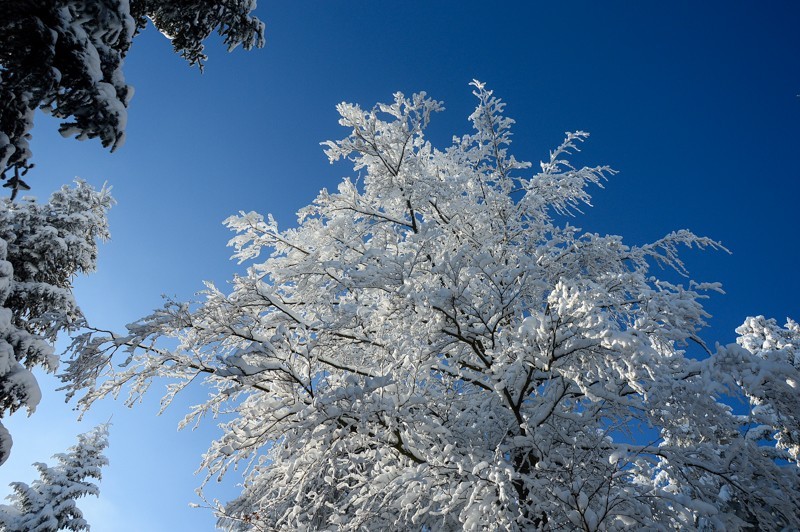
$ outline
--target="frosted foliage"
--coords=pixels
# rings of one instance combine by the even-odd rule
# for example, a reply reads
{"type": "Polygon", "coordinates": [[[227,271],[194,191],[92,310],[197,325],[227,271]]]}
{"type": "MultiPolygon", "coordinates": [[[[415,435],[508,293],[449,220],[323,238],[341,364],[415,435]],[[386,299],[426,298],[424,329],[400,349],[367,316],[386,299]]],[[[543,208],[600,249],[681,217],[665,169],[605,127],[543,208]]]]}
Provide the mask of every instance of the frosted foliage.
{"type": "MultiPolygon", "coordinates": [[[[338,107],[347,137],[323,144],[331,161],[351,160],[359,178],[343,180],[336,191],[323,190],[312,204],[299,211],[297,227],[281,230],[273,218],[245,212],[228,218],[235,258],[250,265],[226,293],[209,283],[199,303],[167,302],[163,308],[129,326],[125,335],[93,330],[75,339],[74,358],[64,376],[75,393],[84,387],[83,406],[128,387],[134,403],[157,376],[173,377],[164,406],[189,382],[201,379],[211,390],[208,400],[192,409],[184,424],[224,412],[223,434],[201,459],[209,479],[223,475],[234,465],[245,466],[246,478],[239,498],[216,507],[225,530],[599,530],[690,528],[732,530],[752,526],[763,530],[800,527],[798,470],[781,438],[767,431],[758,439],[747,437],[754,419],[733,414],[722,398],[757,394],[747,381],[725,374],[737,356],[755,371],[773,354],[754,355],[733,344],[700,361],[689,357],[681,349],[696,342],[708,316],[700,302],[717,284],[677,284],[655,277],[651,265],[662,264],[686,275],[678,247],[717,248],[718,243],[683,230],[642,246],[625,245],[620,237],[586,233],[563,221],[590,204],[589,187],[600,184],[613,173],[607,166],[581,167],[568,162],[588,134],[572,133],[535,171],[509,154],[512,120],[503,115],[503,105],[482,83],[473,83],[478,106],[471,119],[475,131],[438,150],[425,139],[424,129],[441,104],[420,93],[369,109],[345,103],[338,107]],[[158,348],[161,336],[179,340],[177,349],[158,348]],[[108,363],[119,350],[126,352],[122,368],[108,363]]],[[[776,412],[800,412],[796,394],[783,394],[776,412]]],[[[775,364],[767,375],[791,375],[790,366],[775,364]]]]}
{"type": "Polygon", "coordinates": [[[192,64],[201,64],[204,59],[203,43],[216,29],[230,49],[240,45],[248,49],[263,44],[263,23],[250,15],[256,6],[255,0],[243,0],[206,2],[171,0],[29,0],[22,2],[5,2],[0,20],[0,173],[14,193],[29,188],[21,178],[32,167],[29,143],[35,109],[39,108],[64,121],[59,128],[62,135],[80,139],[99,138],[104,147],[118,148],[124,141],[128,105],[134,90],[125,82],[122,65],[134,37],[151,20],[158,29],[171,37],[173,48],[192,64]]]}
{"type": "Polygon", "coordinates": [[[752,425],[748,434],[751,439],[774,438],[781,449],[785,449],[796,464],[800,459],[800,411],[792,399],[797,397],[800,383],[800,325],[788,318],[784,329],[778,326],[775,320],[759,316],[749,318],[737,330],[739,337],[736,342],[750,353],[737,353],[737,359],[731,364],[731,377],[743,388],[751,407],[750,417],[752,425]]]}
{"type": "MultiPolygon", "coordinates": [[[[52,348],[59,331],[76,331],[83,323],[82,315],[71,292],[72,280],[76,274],[94,271],[97,258],[97,239],[103,240],[109,237],[106,214],[113,201],[107,189],[97,190],[79,180],[74,187],[65,186],[52,195],[49,202],[41,204],[29,198],[16,203],[4,198],[0,207],[0,418],[24,407],[31,414],[42,396],[31,369],[40,367],[49,372],[55,372],[59,361],[52,348]]],[[[0,464],[7,458],[11,443],[9,433],[0,427],[0,464]]]]}
{"type": "Polygon", "coordinates": [[[101,468],[109,463],[103,453],[108,444],[108,425],[101,425],[89,432],[78,436],[78,444],[70,448],[67,453],[54,455],[58,465],[50,467],[42,463],[34,464],[41,477],[30,485],[20,482],[11,483],[14,491],[8,498],[12,504],[0,506],[0,527],[7,532],[55,532],[61,530],[82,531],[91,529],[77,505],[77,499],[87,495],[99,496],[99,490],[93,480],[101,480],[101,468]]]}

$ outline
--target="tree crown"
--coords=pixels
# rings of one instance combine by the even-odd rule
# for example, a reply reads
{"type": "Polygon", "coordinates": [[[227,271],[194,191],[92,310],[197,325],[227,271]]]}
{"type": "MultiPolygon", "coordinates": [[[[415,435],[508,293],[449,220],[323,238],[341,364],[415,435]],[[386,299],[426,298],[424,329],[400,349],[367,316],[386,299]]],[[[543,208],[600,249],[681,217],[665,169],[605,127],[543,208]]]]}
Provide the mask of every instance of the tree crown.
{"type": "Polygon", "coordinates": [[[298,227],[280,230],[273,218],[247,212],[228,218],[235,258],[251,264],[227,294],[208,282],[201,303],[170,302],[120,335],[93,330],[75,339],[73,360],[63,377],[75,391],[88,387],[83,406],[130,385],[132,403],[160,375],[178,379],[164,398],[165,405],[187,384],[201,377],[214,391],[183,423],[224,412],[232,416],[201,462],[211,478],[243,460],[249,465],[241,497],[217,509],[226,529],[476,529],[696,527],[799,526],[796,430],[796,365],[775,361],[771,343],[753,351],[732,344],[700,360],[688,357],[682,347],[699,339],[707,317],[700,300],[718,284],[677,284],[654,276],[653,262],[687,275],[678,247],[721,248],[720,244],[682,229],[641,247],[624,244],[620,236],[584,233],[564,220],[591,201],[587,187],[601,184],[613,171],[606,166],[574,167],[568,160],[588,134],[571,132],[533,174],[509,152],[512,120],[503,115],[504,105],[480,82],[473,83],[478,109],[470,116],[475,132],[454,139],[452,146],[437,150],[423,135],[427,123],[443,105],[421,93],[366,110],[355,104],[339,104],[340,123],[350,131],[344,139],[324,143],[330,161],[349,159],[360,177],[343,181],[335,192],[323,190],[312,204],[298,211],[298,227]],[[95,377],[119,348],[129,352],[126,368],[109,371],[101,383],[95,377]],[[726,393],[749,398],[751,415],[734,415],[722,399],[726,393]],[[163,335],[180,340],[176,349],[153,347],[163,335]],[[769,388],[750,371],[770,372],[769,388]]]}

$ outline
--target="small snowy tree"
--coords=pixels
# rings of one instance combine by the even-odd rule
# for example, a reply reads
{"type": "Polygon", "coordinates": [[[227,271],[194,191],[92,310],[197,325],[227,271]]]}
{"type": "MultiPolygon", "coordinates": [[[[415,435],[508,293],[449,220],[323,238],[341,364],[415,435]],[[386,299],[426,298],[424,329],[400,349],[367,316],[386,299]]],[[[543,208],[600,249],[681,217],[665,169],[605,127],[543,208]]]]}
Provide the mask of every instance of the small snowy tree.
{"type": "MultiPolygon", "coordinates": [[[[17,203],[5,198],[0,205],[0,418],[23,407],[32,414],[42,396],[31,369],[38,366],[49,372],[55,372],[59,363],[52,346],[59,331],[74,331],[83,325],[82,315],[71,292],[72,280],[76,274],[94,271],[97,259],[97,241],[109,238],[106,213],[113,203],[108,189],[97,191],[81,180],[73,187],[64,186],[52,195],[49,202],[41,204],[30,198],[17,203]]],[[[12,438],[0,423],[0,464],[7,459],[12,438]]]]}
{"type": "Polygon", "coordinates": [[[230,530],[342,530],[710,529],[714,530],[800,528],[796,425],[798,376],[780,332],[772,342],[753,339],[769,333],[752,325],[741,333],[744,346],[721,347],[702,361],[688,356],[682,347],[691,342],[704,346],[699,334],[707,317],[700,300],[719,285],[690,282],[677,247],[718,248],[718,243],[682,230],[643,246],[625,245],[620,237],[585,233],[563,220],[590,202],[587,185],[599,185],[612,171],[606,166],[576,168],[566,159],[588,135],[574,132],[533,172],[509,153],[512,120],[503,115],[503,103],[476,81],[477,108],[470,118],[475,130],[441,151],[424,139],[424,129],[441,104],[420,93],[366,110],[343,102],[338,108],[349,136],[326,145],[330,160],[350,159],[358,173],[298,212],[298,227],[279,230],[274,218],[244,212],[225,223],[239,234],[230,242],[239,261],[253,261],[246,273],[233,279],[230,294],[208,283],[201,303],[170,302],[120,335],[93,330],[75,339],[75,356],[64,376],[74,393],[86,386],[83,407],[130,384],[132,403],[160,375],[177,379],[164,398],[165,406],[188,383],[203,378],[214,392],[185,419],[188,424],[207,413],[233,415],[201,461],[211,478],[244,460],[248,469],[241,497],[218,508],[221,527],[230,530]],[[654,262],[688,277],[686,286],[655,277],[654,262]],[[753,401],[751,415],[735,415],[725,401],[732,395],[753,401]],[[120,347],[129,351],[125,367],[117,370],[108,362],[120,347]],[[176,349],[160,349],[153,344],[162,336],[180,340],[176,349]]]}
{"type": "Polygon", "coordinates": [[[77,499],[87,495],[99,496],[99,487],[91,481],[101,479],[101,468],[109,463],[103,452],[108,445],[108,424],[103,424],[87,433],[78,436],[78,444],[72,447],[65,453],[55,455],[58,465],[52,468],[42,463],[34,464],[41,477],[30,485],[20,482],[11,483],[14,493],[8,497],[12,505],[0,505],[0,528],[7,532],[56,532],[60,530],[82,531],[91,529],[77,505],[77,499]]]}
{"type": "Polygon", "coordinates": [[[263,45],[263,23],[251,15],[256,6],[256,0],[215,1],[211,2],[168,0],[25,0],[3,2],[0,6],[0,177],[9,179],[4,186],[12,188],[12,198],[19,189],[29,189],[21,178],[31,168],[29,142],[35,110],[39,108],[64,121],[60,128],[62,134],[80,139],[99,138],[104,147],[116,148],[123,143],[128,105],[134,91],[124,80],[122,64],[136,34],[151,20],[156,27],[171,39],[174,49],[192,64],[203,64],[203,42],[217,29],[230,50],[241,44],[246,49],[263,45]]]}

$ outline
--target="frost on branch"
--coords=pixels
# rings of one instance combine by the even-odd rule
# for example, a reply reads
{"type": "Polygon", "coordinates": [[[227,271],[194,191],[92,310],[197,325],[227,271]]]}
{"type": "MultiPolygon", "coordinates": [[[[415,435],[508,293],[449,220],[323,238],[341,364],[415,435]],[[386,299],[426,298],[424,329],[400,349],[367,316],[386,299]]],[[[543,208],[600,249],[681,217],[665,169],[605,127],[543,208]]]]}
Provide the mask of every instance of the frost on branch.
{"type": "Polygon", "coordinates": [[[330,160],[348,159],[359,173],[298,212],[298,226],[281,230],[273,218],[244,212],[225,221],[237,234],[231,241],[235,258],[250,265],[225,292],[208,283],[201,302],[170,302],[120,335],[91,330],[76,339],[66,378],[86,409],[97,399],[129,389],[132,402],[159,376],[174,378],[163,403],[198,378],[212,389],[209,399],[192,410],[183,424],[196,422],[204,415],[227,414],[222,435],[201,459],[210,479],[242,464],[247,476],[240,497],[216,508],[226,530],[383,530],[678,529],[797,528],[800,484],[796,462],[784,461],[796,435],[781,429],[781,416],[800,411],[797,399],[780,384],[752,376],[791,375],[788,366],[769,362],[789,348],[762,344],[756,353],[731,345],[702,361],[687,357],[682,346],[698,341],[707,316],[700,302],[718,284],[676,283],[654,276],[654,263],[688,274],[678,254],[679,246],[720,247],[716,242],[679,230],[645,246],[626,245],[620,236],[585,233],[562,220],[590,205],[589,189],[614,173],[607,166],[581,167],[568,161],[587,134],[573,133],[533,172],[509,153],[512,121],[503,115],[503,104],[479,82],[473,84],[479,107],[470,117],[475,130],[440,150],[425,139],[424,129],[441,104],[420,94],[366,110],[350,103],[338,106],[348,136],[324,144],[330,160]],[[731,395],[754,398],[753,416],[734,415],[722,399],[731,395]],[[752,438],[755,422],[775,428],[752,438]],[[177,348],[165,349],[159,338],[178,339],[177,348]],[[122,350],[124,365],[116,368],[112,356],[122,350]]]}
{"type": "Polygon", "coordinates": [[[170,36],[174,50],[193,64],[201,65],[205,59],[203,43],[216,29],[230,50],[240,45],[247,49],[263,45],[264,24],[250,14],[256,7],[256,0],[241,0],[208,2],[168,0],[26,0],[3,2],[0,14],[0,178],[9,180],[3,185],[12,189],[12,198],[21,190],[30,189],[21,178],[32,168],[29,143],[35,109],[40,109],[64,121],[59,129],[62,135],[81,139],[98,138],[104,147],[115,149],[124,143],[128,108],[134,89],[125,82],[122,66],[134,38],[150,21],[164,34],[170,36]]]}
{"type": "MultiPolygon", "coordinates": [[[[89,273],[95,269],[97,258],[97,241],[109,238],[106,214],[113,202],[108,189],[96,191],[81,180],[73,187],[66,186],[52,195],[48,203],[41,204],[29,198],[17,203],[5,198],[0,206],[0,418],[22,408],[32,414],[42,396],[31,369],[38,366],[51,373],[56,371],[59,361],[52,348],[59,331],[74,331],[83,325],[83,318],[71,291],[73,277],[79,273],[89,273]]],[[[11,441],[7,431],[0,424],[0,464],[8,457],[11,441]]]]}
{"type": "Polygon", "coordinates": [[[103,424],[87,433],[78,436],[78,444],[70,448],[68,452],[55,455],[58,465],[53,468],[42,463],[33,464],[39,472],[40,478],[29,485],[22,482],[11,483],[14,493],[8,497],[12,505],[0,505],[0,528],[7,532],[56,532],[60,530],[88,531],[90,528],[77,504],[77,499],[87,495],[99,496],[99,489],[91,480],[101,480],[101,468],[109,463],[103,453],[108,444],[108,424],[103,424]]]}

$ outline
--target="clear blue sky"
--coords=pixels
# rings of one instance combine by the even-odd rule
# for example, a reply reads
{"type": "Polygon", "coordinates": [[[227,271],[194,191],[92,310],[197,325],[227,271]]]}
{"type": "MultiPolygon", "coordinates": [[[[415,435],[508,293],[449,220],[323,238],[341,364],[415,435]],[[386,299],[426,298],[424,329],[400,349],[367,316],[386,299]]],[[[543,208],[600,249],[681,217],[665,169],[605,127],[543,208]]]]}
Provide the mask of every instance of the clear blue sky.
{"type": "MultiPolygon", "coordinates": [[[[40,198],[77,175],[98,186],[108,180],[119,203],[110,214],[113,241],[101,247],[98,273],[77,281],[76,297],[93,324],[118,329],[160,305],[162,293],[188,298],[208,279],[223,284],[238,269],[225,245],[230,236],[219,222],[237,210],[272,212],[283,227],[294,223],[294,211],[310,202],[321,187],[334,188],[350,167],[328,164],[318,143],[347,134],[337,123],[336,104],[347,100],[367,106],[390,99],[393,92],[426,91],[448,108],[434,118],[428,135],[443,147],[453,134],[465,133],[474,103],[467,83],[476,77],[507,102],[507,114],[516,120],[514,155],[536,163],[561,141],[564,131],[582,129],[593,134],[578,160],[582,164],[608,164],[621,172],[594,194],[595,208],[571,222],[591,232],[622,234],[628,243],[641,244],[683,227],[722,241],[734,254],[689,252],[685,256],[696,280],[722,282],[728,295],[712,297],[707,307],[714,316],[704,337],[709,343],[734,341],[734,330],[748,314],[798,318],[800,248],[797,235],[800,182],[800,4],[793,2],[622,2],[328,1],[262,2],[257,12],[267,24],[267,47],[258,51],[227,54],[217,41],[209,43],[210,58],[203,76],[172,54],[167,40],[151,28],[138,37],[126,62],[126,78],[137,90],[129,111],[128,141],[117,153],[109,154],[96,142],[61,139],[53,123],[39,117],[32,144],[36,166],[28,181],[40,198]]],[[[31,419],[17,413],[8,424],[16,441],[10,461],[0,469],[0,492],[12,480],[32,481],[31,461],[41,461],[73,444],[76,435],[114,414],[109,459],[99,501],[83,502],[95,532],[212,530],[214,521],[209,511],[186,508],[201,478],[191,476],[214,428],[176,434],[176,424],[187,410],[178,404],[156,419],[158,391],[132,412],[109,400],[80,423],[43,378],[45,400],[31,419]]],[[[234,475],[214,494],[226,500],[237,493],[234,475]]]]}

